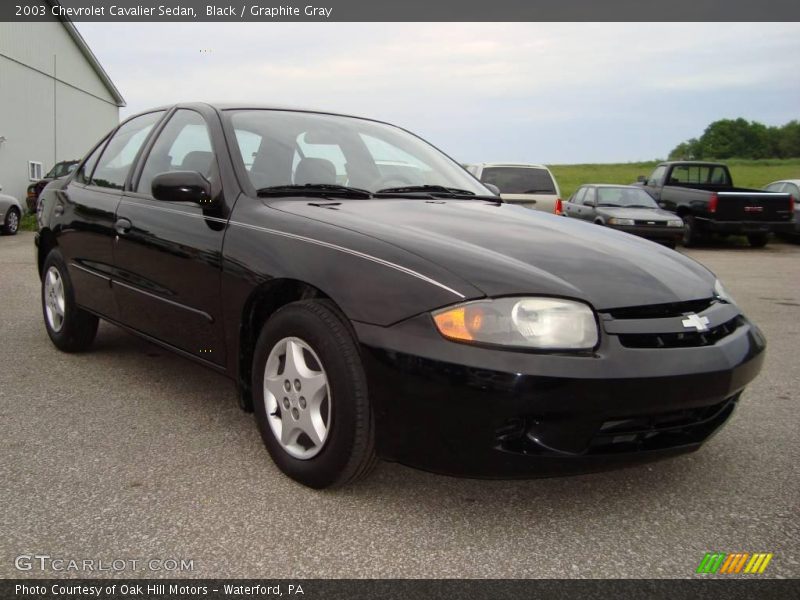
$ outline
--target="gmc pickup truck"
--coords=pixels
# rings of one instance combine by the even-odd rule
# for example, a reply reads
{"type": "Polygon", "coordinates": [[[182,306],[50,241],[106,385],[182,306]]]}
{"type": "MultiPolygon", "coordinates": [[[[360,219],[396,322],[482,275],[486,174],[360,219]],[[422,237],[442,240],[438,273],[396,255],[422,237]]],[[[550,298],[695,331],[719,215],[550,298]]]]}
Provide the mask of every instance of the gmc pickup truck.
{"type": "Polygon", "coordinates": [[[793,198],[788,193],[774,193],[734,187],[728,168],[724,164],[705,162],[665,162],[658,165],[648,177],[640,176],[638,181],[663,209],[677,213],[685,221],[683,240],[685,246],[692,246],[710,233],[745,235],[753,248],[767,245],[769,232],[790,232],[793,228],[793,198]]]}

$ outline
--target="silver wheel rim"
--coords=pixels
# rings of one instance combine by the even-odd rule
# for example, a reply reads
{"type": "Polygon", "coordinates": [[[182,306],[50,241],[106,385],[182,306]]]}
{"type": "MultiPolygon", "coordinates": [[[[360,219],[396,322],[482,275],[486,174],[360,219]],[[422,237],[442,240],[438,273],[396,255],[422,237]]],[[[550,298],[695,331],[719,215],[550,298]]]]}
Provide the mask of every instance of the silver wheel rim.
{"type": "Polygon", "coordinates": [[[45,311],[47,320],[50,327],[54,332],[59,332],[63,326],[65,314],[65,300],[63,280],[57,268],[51,265],[46,274],[44,281],[44,289],[45,311]]]}
{"type": "Polygon", "coordinates": [[[331,397],[328,379],[319,357],[306,342],[296,337],[286,337],[276,343],[267,359],[263,382],[266,413],[273,434],[283,449],[292,457],[303,460],[311,459],[319,453],[325,445],[331,425],[331,397]]]}
{"type": "Polygon", "coordinates": [[[11,211],[8,217],[8,222],[7,227],[10,232],[16,232],[19,222],[19,218],[15,211],[11,211]]]}

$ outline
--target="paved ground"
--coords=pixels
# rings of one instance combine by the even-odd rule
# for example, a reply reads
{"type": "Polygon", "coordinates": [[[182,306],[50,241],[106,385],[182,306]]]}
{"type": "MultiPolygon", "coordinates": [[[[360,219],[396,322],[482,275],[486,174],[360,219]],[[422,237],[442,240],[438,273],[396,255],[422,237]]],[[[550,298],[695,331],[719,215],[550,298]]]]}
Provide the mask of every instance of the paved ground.
{"type": "MultiPolygon", "coordinates": [[[[99,560],[161,558],[194,559],[194,577],[689,577],[706,550],[775,552],[768,575],[800,577],[800,412],[800,246],[775,244],[762,251],[725,246],[689,252],[719,274],[751,318],[763,328],[770,343],[765,370],[750,389],[729,425],[697,454],[651,465],[591,476],[517,482],[466,480],[428,474],[393,464],[381,464],[371,478],[355,487],[333,492],[309,491],[279,474],[263,448],[251,417],[236,409],[233,385],[226,379],[109,326],[102,326],[92,353],[66,356],[52,348],[41,323],[31,233],[0,238],[0,519],[0,577],[20,576],[13,563],[16,555],[41,553],[56,557],[99,560]]],[[[128,576],[158,575],[126,572],[128,576]]]]}

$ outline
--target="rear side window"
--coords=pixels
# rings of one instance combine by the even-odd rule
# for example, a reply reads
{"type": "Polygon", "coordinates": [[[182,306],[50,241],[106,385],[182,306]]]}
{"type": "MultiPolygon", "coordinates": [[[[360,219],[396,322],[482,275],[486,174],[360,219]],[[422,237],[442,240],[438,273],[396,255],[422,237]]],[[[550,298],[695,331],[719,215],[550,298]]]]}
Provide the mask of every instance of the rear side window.
{"type": "Polygon", "coordinates": [[[125,123],[116,131],[104,150],[91,179],[91,184],[96,186],[122,190],[131,166],[138,152],[155,123],[162,117],[164,111],[139,116],[125,123]]]}
{"type": "Polygon", "coordinates": [[[481,178],[481,182],[492,184],[498,187],[501,193],[510,194],[556,194],[555,184],[550,174],[546,169],[526,167],[489,167],[484,169],[481,178]]]}
{"type": "Polygon", "coordinates": [[[87,159],[79,171],[75,176],[74,180],[79,183],[88,184],[92,173],[96,164],[105,144],[105,139],[92,153],[87,159]]]}

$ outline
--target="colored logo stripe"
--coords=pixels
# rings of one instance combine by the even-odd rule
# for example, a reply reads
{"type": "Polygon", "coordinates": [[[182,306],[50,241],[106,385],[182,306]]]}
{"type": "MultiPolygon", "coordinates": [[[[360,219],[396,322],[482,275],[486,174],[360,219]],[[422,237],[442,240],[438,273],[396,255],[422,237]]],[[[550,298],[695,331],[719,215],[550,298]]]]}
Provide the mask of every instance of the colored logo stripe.
{"type": "Polygon", "coordinates": [[[760,574],[764,572],[767,566],[773,557],[773,553],[758,553],[752,554],[744,552],[727,554],[720,552],[714,553],[706,553],[696,570],[696,573],[703,573],[712,574],[716,573],[725,574],[738,574],[742,573],[751,574],[760,574]]]}

